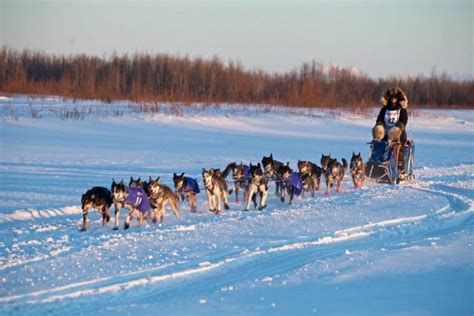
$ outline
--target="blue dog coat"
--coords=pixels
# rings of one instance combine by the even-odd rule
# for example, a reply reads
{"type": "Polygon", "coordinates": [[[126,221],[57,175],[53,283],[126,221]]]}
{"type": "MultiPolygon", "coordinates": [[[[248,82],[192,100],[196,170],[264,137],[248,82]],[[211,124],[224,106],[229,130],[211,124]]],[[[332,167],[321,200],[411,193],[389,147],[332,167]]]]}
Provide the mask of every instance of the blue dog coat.
{"type": "Polygon", "coordinates": [[[285,180],[287,184],[288,184],[292,186],[295,188],[294,194],[298,196],[302,193],[303,188],[303,184],[299,173],[297,172],[292,172],[291,176],[287,179],[285,180]]]}

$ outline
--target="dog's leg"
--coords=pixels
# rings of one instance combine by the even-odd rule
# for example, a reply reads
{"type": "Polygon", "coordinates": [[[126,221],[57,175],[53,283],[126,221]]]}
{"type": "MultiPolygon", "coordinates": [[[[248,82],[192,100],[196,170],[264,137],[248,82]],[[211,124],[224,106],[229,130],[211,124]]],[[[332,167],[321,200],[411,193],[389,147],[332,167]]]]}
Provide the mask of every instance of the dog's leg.
{"type": "Polygon", "coordinates": [[[88,209],[83,209],[83,223],[81,231],[85,232],[87,228],[88,211],[88,209]]]}
{"type": "Polygon", "coordinates": [[[191,212],[194,213],[196,212],[197,204],[197,194],[193,193],[190,193],[189,196],[189,201],[191,209],[191,212]]]}
{"type": "Polygon", "coordinates": [[[108,223],[110,220],[110,205],[106,207],[105,208],[105,223],[108,223]]]}
{"type": "Polygon", "coordinates": [[[294,195],[294,186],[292,185],[291,184],[288,188],[289,200],[288,204],[291,205],[293,201],[294,195]]]}
{"type": "Polygon", "coordinates": [[[172,199],[170,202],[170,204],[177,219],[180,219],[179,204],[179,203],[178,199],[172,199]]]}
{"type": "Polygon", "coordinates": [[[236,203],[240,203],[239,196],[240,187],[240,183],[237,181],[236,180],[234,184],[235,190],[236,203]]]}
{"type": "Polygon", "coordinates": [[[121,208],[123,207],[122,203],[115,203],[115,225],[114,230],[118,230],[119,228],[119,221],[121,208]]]}
{"type": "Polygon", "coordinates": [[[248,198],[246,206],[247,207],[243,210],[245,211],[249,211],[250,207],[250,204],[253,199],[255,194],[257,190],[257,187],[254,183],[250,184],[250,190],[249,188],[248,198]]]}
{"type": "Polygon", "coordinates": [[[143,222],[144,213],[140,211],[138,213],[138,226],[142,226],[143,222]]]}
{"type": "Polygon", "coordinates": [[[226,189],[221,190],[219,189],[216,195],[217,201],[217,205],[216,214],[220,214],[222,210],[221,206],[223,201],[223,195],[225,194],[224,191],[226,189]]]}
{"type": "Polygon", "coordinates": [[[283,183],[281,183],[281,191],[280,196],[280,200],[283,204],[285,201],[285,188],[283,188],[283,183]]]}
{"type": "Polygon", "coordinates": [[[124,228],[124,229],[128,229],[130,226],[130,221],[133,217],[135,210],[136,209],[132,207],[127,215],[125,219],[124,228]]]}
{"type": "Polygon", "coordinates": [[[225,210],[229,210],[230,208],[228,203],[229,203],[228,201],[229,195],[226,189],[223,192],[223,198],[224,206],[225,210]]]}
{"type": "Polygon", "coordinates": [[[209,210],[210,212],[214,212],[214,205],[213,201],[214,197],[212,193],[211,192],[207,192],[208,198],[209,210]]]}
{"type": "Polygon", "coordinates": [[[325,180],[326,184],[326,190],[324,194],[325,196],[329,196],[330,185],[330,181],[329,176],[326,176],[325,180]]]}
{"type": "Polygon", "coordinates": [[[262,184],[259,189],[261,193],[261,198],[259,210],[262,210],[267,207],[266,203],[268,194],[268,190],[265,184],[262,184]]]}

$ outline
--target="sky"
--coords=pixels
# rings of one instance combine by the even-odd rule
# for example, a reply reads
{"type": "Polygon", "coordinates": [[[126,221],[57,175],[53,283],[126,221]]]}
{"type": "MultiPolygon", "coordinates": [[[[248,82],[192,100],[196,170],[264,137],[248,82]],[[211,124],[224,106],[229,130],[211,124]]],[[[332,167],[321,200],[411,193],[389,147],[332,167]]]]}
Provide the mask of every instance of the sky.
{"type": "Polygon", "coordinates": [[[374,78],[396,75],[429,75],[434,71],[439,74],[445,72],[454,76],[473,76],[473,19],[474,1],[420,1],[314,1],[252,0],[230,1],[221,0],[127,1],[120,0],[82,1],[0,0],[0,45],[15,49],[29,49],[58,54],[74,54],[83,53],[105,57],[113,54],[154,53],[165,53],[182,56],[211,58],[217,56],[226,61],[238,61],[247,69],[260,69],[270,72],[286,72],[313,60],[320,63],[354,67],[374,78]]]}

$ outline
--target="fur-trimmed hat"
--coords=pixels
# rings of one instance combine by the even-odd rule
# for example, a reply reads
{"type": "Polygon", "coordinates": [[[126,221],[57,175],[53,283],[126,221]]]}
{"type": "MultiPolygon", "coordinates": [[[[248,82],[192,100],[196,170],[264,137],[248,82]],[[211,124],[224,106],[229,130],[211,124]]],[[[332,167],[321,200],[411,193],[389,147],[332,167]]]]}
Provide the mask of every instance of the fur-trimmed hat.
{"type": "Polygon", "coordinates": [[[402,108],[407,108],[408,106],[408,99],[405,93],[398,87],[394,87],[389,89],[384,92],[380,100],[380,102],[382,106],[386,106],[387,105],[390,98],[395,94],[397,98],[399,103],[402,108]]]}

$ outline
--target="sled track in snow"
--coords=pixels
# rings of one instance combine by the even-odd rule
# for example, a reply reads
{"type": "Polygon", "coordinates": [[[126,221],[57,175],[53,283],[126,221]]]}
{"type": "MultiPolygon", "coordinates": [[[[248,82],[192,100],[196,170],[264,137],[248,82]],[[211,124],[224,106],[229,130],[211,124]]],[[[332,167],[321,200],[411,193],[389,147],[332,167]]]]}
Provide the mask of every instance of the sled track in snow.
{"type": "MultiPolygon", "coordinates": [[[[0,298],[0,304],[4,306],[4,311],[32,314],[43,312],[56,313],[58,304],[61,304],[61,313],[68,312],[77,313],[94,311],[97,307],[88,310],[87,306],[99,306],[103,295],[112,294],[107,304],[139,302],[157,296],[163,299],[184,293],[188,295],[199,294],[203,289],[216,291],[229,285],[280,274],[300,268],[315,261],[339,256],[348,248],[354,251],[361,250],[376,250],[380,245],[380,240],[388,251],[399,249],[401,244],[413,245],[430,237],[448,234],[473,227],[473,206],[472,191],[437,183],[426,185],[419,181],[416,185],[405,185],[406,188],[445,198],[449,204],[432,212],[416,216],[393,218],[338,230],[333,233],[319,236],[311,240],[290,242],[242,252],[236,252],[213,262],[196,263],[192,262],[171,266],[163,266],[135,273],[96,279],[41,291],[4,297],[0,298]],[[83,303],[71,305],[67,304],[71,298],[83,303]],[[27,304],[15,309],[19,302],[27,304]],[[55,303],[54,307],[48,307],[51,303],[55,303]],[[89,304],[95,300],[97,304],[89,304]]],[[[218,225],[219,221],[207,223],[218,225]]]]}

